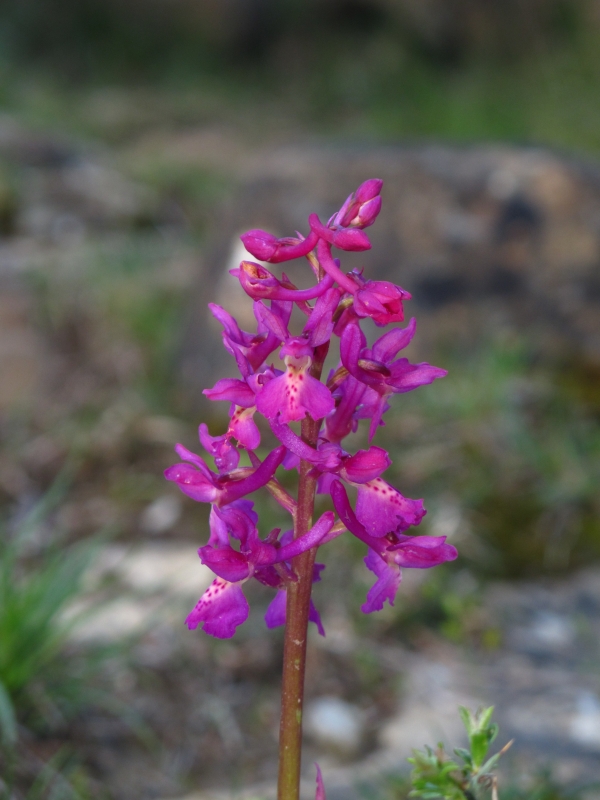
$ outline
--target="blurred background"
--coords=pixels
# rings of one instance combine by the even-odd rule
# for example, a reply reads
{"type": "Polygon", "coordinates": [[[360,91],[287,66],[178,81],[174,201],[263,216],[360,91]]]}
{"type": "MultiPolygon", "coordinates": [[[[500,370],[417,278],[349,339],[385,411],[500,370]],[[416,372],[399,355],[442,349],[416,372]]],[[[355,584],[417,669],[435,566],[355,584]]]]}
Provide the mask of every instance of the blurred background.
{"type": "MultiPolygon", "coordinates": [[[[600,4],[595,0],[24,0],[0,5],[0,791],[7,798],[225,798],[236,792],[268,797],[275,777],[281,633],[267,632],[261,618],[271,597],[258,586],[248,590],[253,614],[233,640],[222,643],[183,628],[184,615],[211,580],[194,553],[206,539],[206,509],[172,491],[162,478],[177,440],[196,450],[199,421],[220,433],[225,410],[205,403],[200,390],[234,370],[204,309],[213,299],[254,324],[228,272],[244,256],[236,237],[246,228],[262,226],[282,236],[305,230],[308,212],[327,217],[359,183],[370,177],[384,178],[384,210],[372,231],[373,251],[345,262],[409,289],[420,328],[410,356],[448,368],[448,378],[398,399],[377,439],[391,450],[390,482],[429,508],[421,532],[448,536],[462,554],[457,562],[426,574],[407,574],[395,606],[365,620],[358,610],[369,584],[359,545],[347,538],[325,549],[326,577],[315,591],[328,636],[311,638],[307,684],[306,765],[311,794],[310,764],[318,755],[332,798],[404,799],[410,747],[462,743],[456,706],[496,703],[502,743],[516,737],[500,781],[503,798],[596,798],[600,744],[600,161],[600,4]]],[[[282,521],[275,506],[258,498],[265,529],[282,521]]]]}

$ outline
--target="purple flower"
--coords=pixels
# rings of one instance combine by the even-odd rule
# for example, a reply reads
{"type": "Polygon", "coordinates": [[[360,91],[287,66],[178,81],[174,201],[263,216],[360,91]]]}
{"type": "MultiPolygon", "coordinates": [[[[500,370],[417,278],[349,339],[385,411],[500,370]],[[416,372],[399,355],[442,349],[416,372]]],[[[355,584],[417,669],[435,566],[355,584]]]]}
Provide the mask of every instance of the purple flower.
{"type": "Polygon", "coordinates": [[[407,392],[445,376],[447,371],[425,363],[414,365],[404,358],[394,360],[396,353],[407,345],[414,335],[416,324],[413,318],[407,328],[390,330],[376,341],[371,349],[366,347],[366,338],[357,324],[348,324],[341,337],[340,350],[342,364],[353,377],[371,387],[379,396],[379,401],[374,408],[370,429],[370,438],[372,438],[384,412],[388,397],[392,394],[407,392]]]}
{"type": "Polygon", "coordinates": [[[279,346],[280,342],[274,334],[266,329],[259,326],[258,334],[251,334],[240,330],[237,322],[231,315],[218,305],[210,303],[209,308],[214,317],[223,325],[224,329],[222,336],[224,346],[234,357],[243,377],[247,377],[252,372],[259,368],[273,351],[279,346]]]}
{"type": "Polygon", "coordinates": [[[215,437],[210,436],[206,424],[202,423],[199,427],[199,435],[200,441],[205,450],[213,456],[219,474],[228,473],[236,469],[239,463],[240,455],[235,446],[231,443],[229,431],[223,435],[215,437]]]}
{"type": "Polygon", "coordinates": [[[354,227],[363,228],[372,225],[381,210],[381,200],[380,193],[384,182],[379,179],[370,179],[360,185],[356,191],[349,196],[337,214],[332,217],[328,224],[329,227],[354,227]]]}
{"type": "Polygon", "coordinates": [[[262,487],[270,481],[285,455],[285,447],[281,446],[272,451],[256,469],[245,469],[224,475],[218,475],[211,471],[202,458],[178,444],[175,449],[180,457],[195,466],[185,463],[179,463],[165,470],[165,478],[176,483],[182,492],[198,502],[210,502],[222,507],[262,487]]]}
{"type": "Polygon", "coordinates": [[[400,568],[428,568],[455,559],[458,555],[456,549],[451,545],[445,544],[446,537],[416,536],[408,536],[391,532],[379,538],[370,535],[354,513],[342,484],[338,481],[334,481],[331,488],[331,493],[335,508],[341,520],[348,530],[364,542],[370,549],[365,559],[366,566],[375,573],[377,580],[367,595],[367,602],[360,608],[365,614],[381,609],[386,599],[393,605],[396,593],[401,580],[400,568]]]}
{"type": "MultiPolygon", "coordinates": [[[[195,501],[211,503],[209,540],[198,552],[201,559],[217,576],[185,621],[192,630],[201,624],[206,632],[219,638],[229,638],[250,613],[241,585],[252,578],[277,592],[264,617],[268,628],[285,623],[287,589],[294,582],[307,579],[296,556],[327,543],[347,529],[369,547],[365,564],[377,577],[362,609],[368,612],[380,609],[386,600],[393,604],[403,567],[424,568],[456,558],[456,550],[441,537],[405,535],[405,530],[419,524],[425,513],[422,501],[404,497],[381,477],[391,462],[386,450],[375,446],[349,454],[341,444],[362,419],[370,419],[370,439],[380,424],[393,394],[407,392],[447,373],[426,363],[415,365],[396,355],[411,342],[416,323],[384,333],[369,349],[360,321],[369,317],[378,326],[403,321],[403,303],[411,295],[391,282],[365,280],[359,271],[345,273],[331,248],[360,252],[372,247],[365,230],[380,214],[382,181],[373,178],[361,184],[325,226],[315,213],[309,217],[310,235],[280,238],[259,229],[249,231],[240,238],[254,258],[274,263],[305,257],[317,280],[310,288],[300,289],[283,273],[276,275],[261,264],[245,260],[232,273],[252,300],[257,332],[242,331],[234,317],[215,303],[208,306],[223,328],[223,345],[234,356],[241,378],[225,378],[203,393],[210,399],[229,402],[229,423],[224,433],[213,437],[204,423],[199,428],[200,443],[213,458],[216,472],[200,457],[178,444],[176,450],[182,461],[165,471],[165,476],[195,501]],[[330,492],[340,521],[327,511],[308,532],[294,539],[291,531],[272,530],[264,539],[259,536],[257,515],[247,495],[264,486],[297,523],[302,506],[275,477],[278,467],[299,468],[301,480],[317,480],[319,492],[330,492]],[[255,451],[262,439],[255,418],[257,412],[265,418],[281,444],[261,461],[255,451]],[[317,379],[333,336],[340,337],[340,363],[324,383],[317,379]],[[299,336],[289,332],[293,305],[307,318],[299,336]],[[308,417],[319,424],[302,426],[300,436],[288,424],[308,417]],[[344,484],[353,486],[357,494],[355,511],[350,505],[344,484]],[[278,350],[286,371],[266,362],[278,350]],[[245,448],[252,467],[240,467],[240,448],[245,448]]],[[[311,600],[310,619],[324,635],[319,615],[311,600]]],[[[326,800],[321,775],[318,769],[316,800],[326,800]]],[[[314,566],[313,581],[319,580],[322,564],[314,566]]]]}
{"type": "Polygon", "coordinates": [[[222,379],[211,389],[204,390],[203,393],[211,400],[223,400],[231,402],[230,413],[230,424],[225,435],[237,439],[239,445],[249,450],[255,450],[260,445],[260,432],[253,418],[256,411],[256,399],[254,391],[247,382],[236,379],[222,379]]]}
{"type": "Polygon", "coordinates": [[[405,497],[381,478],[377,477],[373,480],[357,484],[358,493],[356,505],[356,515],[369,534],[375,537],[381,537],[390,532],[399,533],[407,529],[411,526],[418,525],[426,514],[422,500],[413,500],[405,497]]]}
{"type": "Polygon", "coordinates": [[[289,237],[283,238],[278,238],[267,232],[259,229],[254,229],[247,232],[240,237],[247,251],[260,260],[275,263],[286,261],[307,255],[316,246],[318,235],[312,231],[306,239],[289,237]]]}
{"type": "MultiPolygon", "coordinates": [[[[200,559],[218,576],[205,592],[186,620],[188,627],[194,630],[202,621],[206,632],[218,638],[230,638],[235,633],[236,627],[246,620],[250,610],[240,585],[254,575],[262,583],[280,589],[275,603],[266,616],[267,627],[285,623],[285,601],[284,597],[283,623],[277,621],[281,615],[281,598],[277,600],[282,590],[283,579],[272,567],[276,564],[283,564],[305,551],[319,545],[320,541],[329,533],[335,518],[333,512],[325,512],[310,530],[294,540],[290,531],[277,541],[278,530],[273,531],[265,541],[260,540],[254,521],[256,516],[243,500],[234,505],[211,513],[211,543],[199,549],[200,559]],[[240,542],[240,551],[233,549],[223,537],[235,531],[240,542]]],[[[318,612],[314,609],[311,616],[322,633],[322,626],[318,612]]],[[[316,581],[322,565],[316,565],[316,581]]]]}
{"type": "Polygon", "coordinates": [[[217,577],[204,593],[185,621],[189,630],[194,630],[202,623],[204,631],[208,634],[223,639],[232,637],[237,627],[246,621],[249,613],[249,605],[239,585],[229,582],[217,577]]]}
{"type": "Polygon", "coordinates": [[[365,281],[354,297],[354,311],[358,317],[369,317],[380,327],[393,323],[404,321],[403,301],[411,299],[411,295],[400,287],[387,281],[365,281]]]}
{"type": "Polygon", "coordinates": [[[333,280],[328,274],[317,285],[301,291],[289,281],[284,274],[281,281],[264,267],[253,262],[243,261],[238,269],[230,270],[230,273],[238,278],[245,292],[254,300],[267,299],[284,300],[298,302],[318,298],[333,285],[333,280]]]}
{"type": "Polygon", "coordinates": [[[289,339],[279,354],[284,359],[287,369],[284,374],[269,381],[257,395],[257,407],[260,413],[271,421],[279,417],[279,421],[285,423],[295,420],[302,420],[308,413],[315,421],[322,418],[334,410],[334,400],[328,388],[309,373],[313,357],[313,350],[303,339],[289,339]]]}
{"type": "Polygon", "coordinates": [[[252,528],[245,539],[240,542],[240,550],[235,550],[228,544],[215,547],[209,544],[200,548],[198,552],[203,563],[208,566],[217,575],[230,582],[239,582],[247,579],[253,575],[257,568],[270,566],[290,560],[297,555],[318,545],[323,537],[329,532],[334,522],[333,512],[325,512],[307,533],[295,539],[290,540],[283,544],[274,538],[279,531],[274,531],[264,542],[259,538],[257,528],[252,528]]]}

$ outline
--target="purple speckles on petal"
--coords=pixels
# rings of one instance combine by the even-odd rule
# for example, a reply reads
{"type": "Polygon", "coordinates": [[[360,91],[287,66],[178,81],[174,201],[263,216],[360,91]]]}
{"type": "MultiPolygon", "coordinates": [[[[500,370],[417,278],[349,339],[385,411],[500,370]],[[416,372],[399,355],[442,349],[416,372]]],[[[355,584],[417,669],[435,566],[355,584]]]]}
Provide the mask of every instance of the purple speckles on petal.
{"type": "Polygon", "coordinates": [[[405,497],[381,478],[375,478],[374,480],[358,485],[358,496],[356,506],[356,516],[370,535],[377,537],[383,536],[390,532],[401,532],[413,525],[418,525],[426,512],[422,500],[413,500],[405,497]]]}
{"type": "Polygon", "coordinates": [[[204,593],[185,621],[189,629],[194,630],[201,624],[205,632],[217,638],[225,639],[233,636],[237,627],[247,620],[249,612],[249,606],[240,587],[236,584],[230,583],[220,578],[216,578],[204,593]]]}
{"type": "Polygon", "coordinates": [[[328,388],[322,383],[309,374],[310,358],[306,356],[298,359],[287,355],[286,360],[288,369],[284,374],[268,382],[257,396],[257,408],[267,419],[272,420],[278,418],[281,423],[286,423],[303,419],[307,413],[315,420],[321,419],[331,412],[335,406],[334,400],[328,388]]]}

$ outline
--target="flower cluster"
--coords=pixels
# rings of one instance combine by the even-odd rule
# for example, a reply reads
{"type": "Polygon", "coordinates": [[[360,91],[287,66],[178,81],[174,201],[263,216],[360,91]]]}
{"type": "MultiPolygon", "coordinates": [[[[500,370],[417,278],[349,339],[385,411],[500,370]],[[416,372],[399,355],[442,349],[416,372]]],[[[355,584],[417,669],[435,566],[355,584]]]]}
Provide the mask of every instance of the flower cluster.
{"type": "MultiPolygon", "coordinates": [[[[263,230],[252,230],[240,237],[249,253],[263,262],[276,263],[305,258],[317,281],[310,289],[298,289],[284,273],[279,278],[262,264],[247,260],[232,272],[252,301],[257,332],[245,332],[225,309],[213,304],[208,307],[223,328],[223,345],[236,361],[240,377],[224,379],[203,393],[212,400],[230,403],[227,432],[213,438],[204,424],[200,426],[200,443],[214,461],[215,471],[202,458],[177,444],[176,451],[182,461],[166,470],[165,476],[195,501],[211,503],[209,540],[199,551],[200,558],[217,576],[185,621],[191,630],[202,624],[207,634],[229,639],[250,612],[240,585],[252,578],[277,591],[264,619],[269,627],[285,624],[285,589],[296,579],[293,558],[348,531],[367,544],[366,566],[377,577],[361,609],[367,613],[381,609],[386,599],[393,604],[403,568],[427,568],[455,558],[457,550],[442,537],[409,535],[406,531],[419,524],[425,513],[422,501],[406,498],[381,477],[391,462],[386,450],[374,445],[352,454],[344,449],[343,441],[363,419],[370,420],[369,443],[381,425],[392,394],[408,392],[445,375],[445,370],[424,363],[413,364],[398,355],[415,336],[415,319],[405,327],[393,327],[369,346],[360,323],[369,317],[379,328],[404,321],[403,304],[411,295],[391,282],[367,280],[357,270],[345,274],[331,250],[363,251],[372,247],[364,229],[374,222],[381,208],[381,180],[371,179],[362,184],[325,225],[314,213],[309,218],[310,232],[307,237],[277,238],[263,230]],[[330,494],[338,519],[332,511],[324,512],[311,529],[300,535],[275,529],[261,539],[257,515],[247,496],[264,486],[295,520],[297,503],[276,478],[277,469],[296,469],[302,461],[307,465],[320,493],[330,494]],[[280,444],[261,461],[256,452],[262,436],[254,417],[262,416],[280,444]],[[333,337],[339,338],[340,362],[322,383],[320,374],[333,337]],[[317,424],[319,433],[313,447],[290,426],[308,417],[317,424]],[[306,318],[300,333],[289,331],[294,306],[306,318]],[[286,369],[267,363],[276,350],[286,369]],[[240,466],[240,450],[246,450],[250,466],[240,466]],[[357,493],[354,508],[348,498],[347,486],[357,493]]],[[[318,611],[311,605],[310,618],[323,633],[318,611]]],[[[315,564],[312,581],[317,581],[324,566],[315,564]]]]}

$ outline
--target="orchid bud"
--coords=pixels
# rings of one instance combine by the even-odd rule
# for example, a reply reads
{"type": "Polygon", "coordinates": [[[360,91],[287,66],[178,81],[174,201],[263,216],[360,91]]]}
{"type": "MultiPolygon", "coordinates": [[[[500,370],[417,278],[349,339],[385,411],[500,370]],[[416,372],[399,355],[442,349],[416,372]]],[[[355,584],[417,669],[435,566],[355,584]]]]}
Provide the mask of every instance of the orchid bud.
{"type": "Polygon", "coordinates": [[[260,260],[269,261],[279,247],[279,239],[273,235],[265,231],[258,229],[252,229],[244,234],[240,237],[244,246],[249,253],[260,260]]]}
{"type": "Polygon", "coordinates": [[[306,239],[289,237],[278,238],[260,229],[254,229],[247,232],[240,237],[247,251],[256,258],[272,263],[277,263],[305,256],[314,248],[319,237],[312,232],[306,239]]]}
{"type": "Polygon", "coordinates": [[[383,182],[378,179],[370,179],[359,186],[355,193],[349,197],[335,219],[336,224],[342,227],[364,228],[373,224],[381,209],[381,199],[380,194],[383,182]]]}
{"type": "Polygon", "coordinates": [[[360,252],[371,248],[371,244],[366,234],[361,230],[357,228],[345,228],[333,231],[332,240],[332,244],[339,249],[349,251],[360,252]]]}

